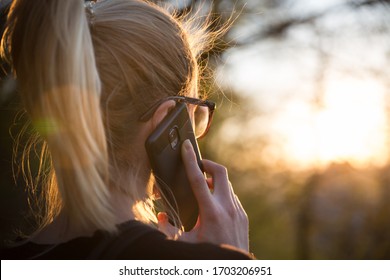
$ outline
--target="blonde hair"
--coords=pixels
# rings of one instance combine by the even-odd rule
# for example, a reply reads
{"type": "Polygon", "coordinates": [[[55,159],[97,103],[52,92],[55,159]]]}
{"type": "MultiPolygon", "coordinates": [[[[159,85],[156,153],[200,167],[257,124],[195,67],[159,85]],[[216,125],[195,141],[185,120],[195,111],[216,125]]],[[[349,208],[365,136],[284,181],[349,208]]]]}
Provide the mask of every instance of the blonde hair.
{"type": "Polygon", "coordinates": [[[150,194],[144,186],[140,187],[137,183],[150,178],[150,170],[138,160],[139,152],[131,148],[140,125],[137,117],[151,105],[164,96],[187,94],[197,90],[198,78],[197,57],[206,43],[204,29],[187,23],[183,24],[161,8],[146,1],[130,0],[100,1],[90,4],[85,11],[83,0],[15,0],[12,5],[2,43],[2,55],[8,57],[15,71],[26,110],[49,152],[42,151],[40,169],[47,160],[50,164],[45,180],[46,208],[42,226],[52,221],[61,211],[65,211],[70,220],[86,228],[98,228],[116,232],[116,220],[110,200],[110,188],[117,188],[130,196],[134,204],[134,212],[137,218],[146,222],[155,220],[150,194]],[[196,31],[191,33],[185,30],[196,31]]]}

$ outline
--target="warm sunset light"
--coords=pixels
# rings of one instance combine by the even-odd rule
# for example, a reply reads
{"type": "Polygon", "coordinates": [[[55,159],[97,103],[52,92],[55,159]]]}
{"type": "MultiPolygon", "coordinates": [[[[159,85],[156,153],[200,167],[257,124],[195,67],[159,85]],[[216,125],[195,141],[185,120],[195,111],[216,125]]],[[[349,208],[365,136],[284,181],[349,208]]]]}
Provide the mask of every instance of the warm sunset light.
{"type": "Polygon", "coordinates": [[[362,81],[351,79],[342,79],[329,82],[326,88],[322,106],[318,108],[311,104],[300,101],[293,102],[275,119],[276,132],[283,137],[283,149],[288,161],[303,167],[312,166],[322,166],[332,162],[345,161],[359,166],[369,164],[380,165],[384,164],[387,158],[386,135],[386,116],[384,94],[384,89],[373,80],[362,81]]]}
{"type": "MultiPolygon", "coordinates": [[[[247,121],[239,122],[234,118],[225,122],[222,128],[221,133],[228,144],[240,141],[252,144],[246,144],[247,154],[239,154],[243,161],[248,165],[263,162],[272,166],[279,162],[293,170],[300,169],[321,168],[335,162],[347,162],[356,167],[377,166],[384,166],[388,158],[388,139],[386,102],[385,88],[380,82],[373,79],[360,80],[348,77],[330,79],[325,85],[321,102],[315,102],[311,99],[290,93],[291,97],[280,103],[272,114],[263,114],[259,112],[252,112],[247,121]],[[261,148],[261,142],[252,139],[264,137],[269,141],[266,148],[261,148]]],[[[244,108],[237,106],[231,110],[231,115],[244,108]]],[[[260,102],[260,107],[265,105],[260,102]]]]}
{"type": "MultiPolygon", "coordinates": [[[[294,170],[325,167],[334,162],[347,162],[356,167],[382,166],[387,163],[389,151],[388,104],[386,56],[387,45],[379,41],[375,44],[369,41],[377,38],[373,35],[370,40],[363,39],[360,34],[351,32],[345,37],[335,32],[331,18],[349,26],[345,17],[334,16],[323,20],[324,28],[332,34],[321,37],[321,45],[317,45],[316,37],[306,28],[294,28],[283,41],[267,40],[245,49],[238,49],[225,54],[225,65],[220,66],[218,74],[219,82],[226,90],[236,92],[252,101],[252,107],[248,119],[237,123],[228,120],[224,125],[222,133],[233,142],[244,137],[262,139],[256,143],[267,143],[267,147],[250,147],[245,159],[248,163],[265,162],[270,165],[281,164],[294,170]],[[249,159],[256,156],[257,160],[249,159]]],[[[231,111],[232,115],[242,108],[238,107],[231,111]]]]}

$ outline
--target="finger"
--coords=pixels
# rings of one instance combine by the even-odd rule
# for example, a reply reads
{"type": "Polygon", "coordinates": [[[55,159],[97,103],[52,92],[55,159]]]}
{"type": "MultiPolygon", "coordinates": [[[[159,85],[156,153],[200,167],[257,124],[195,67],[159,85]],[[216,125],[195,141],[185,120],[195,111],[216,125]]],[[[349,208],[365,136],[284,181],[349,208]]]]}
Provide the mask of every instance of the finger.
{"type": "Polygon", "coordinates": [[[191,143],[188,139],[183,142],[182,149],[182,157],[187,175],[192,189],[197,200],[199,205],[200,211],[206,207],[212,207],[212,198],[206,179],[203,174],[198,165],[196,157],[191,143]]]}
{"type": "Polygon", "coordinates": [[[232,185],[230,184],[231,191],[233,204],[235,209],[236,214],[240,217],[247,219],[247,215],[242,205],[240,200],[236,194],[234,192],[232,185]]]}
{"type": "Polygon", "coordinates": [[[238,213],[240,218],[245,222],[247,227],[249,226],[249,223],[248,216],[239,199],[236,194],[235,196],[236,199],[235,199],[237,207],[238,207],[237,209],[237,213],[238,213]]]}
{"type": "Polygon", "coordinates": [[[241,212],[244,213],[245,217],[246,215],[246,213],[242,205],[240,200],[239,199],[237,195],[234,195],[234,200],[237,210],[237,211],[241,213],[241,212]]]}
{"type": "Polygon", "coordinates": [[[210,191],[212,194],[214,191],[214,187],[212,178],[207,178],[206,181],[210,191]]]}
{"type": "Polygon", "coordinates": [[[233,193],[230,183],[228,179],[228,174],[226,168],[223,166],[208,160],[202,160],[205,172],[211,176],[213,185],[214,193],[215,196],[223,196],[226,200],[226,198],[230,198],[231,201],[233,201],[232,197],[233,193]]]}
{"type": "Polygon", "coordinates": [[[178,235],[180,230],[173,226],[169,223],[167,214],[163,212],[159,212],[157,216],[158,222],[158,229],[166,235],[171,239],[175,239],[178,235]]]}
{"type": "Polygon", "coordinates": [[[231,183],[229,182],[230,187],[231,191],[231,197],[235,205],[236,209],[240,210],[238,209],[242,208],[242,206],[238,197],[235,193],[233,187],[231,183]]]}

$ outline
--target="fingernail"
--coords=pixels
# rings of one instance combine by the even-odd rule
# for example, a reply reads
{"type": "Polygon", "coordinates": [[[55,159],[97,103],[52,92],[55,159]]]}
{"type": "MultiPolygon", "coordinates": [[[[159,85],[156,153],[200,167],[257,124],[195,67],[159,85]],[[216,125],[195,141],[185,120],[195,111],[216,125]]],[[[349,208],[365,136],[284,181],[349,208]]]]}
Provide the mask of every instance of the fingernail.
{"type": "Polygon", "coordinates": [[[167,218],[165,213],[161,212],[157,214],[157,218],[159,222],[164,222],[167,218]]]}

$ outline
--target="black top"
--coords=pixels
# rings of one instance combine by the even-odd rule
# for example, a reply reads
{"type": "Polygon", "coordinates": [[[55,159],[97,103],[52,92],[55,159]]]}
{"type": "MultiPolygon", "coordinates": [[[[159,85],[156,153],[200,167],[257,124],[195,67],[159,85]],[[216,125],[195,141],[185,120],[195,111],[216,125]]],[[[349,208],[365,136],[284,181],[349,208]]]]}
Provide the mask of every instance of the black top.
{"type": "Polygon", "coordinates": [[[26,242],[17,246],[5,248],[1,249],[1,259],[42,259],[46,260],[51,259],[63,260],[74,259],[134,259],[141,260],[164,259],[170,260],[175,259],[179,260],[198,259],[232,259],[236,260],[243,259],[251,259],[250,256],[234,248],[227,248],[207,243],[191,243],[169,240],[166,235],[155,229],[137,221],[130,221],[119,226],[119,234],[114,236],[100,230],[96,231],[92,237],[81,237],[73,239],[67,242],[56,245],[44,245],[31,242],[26,242]]]}

